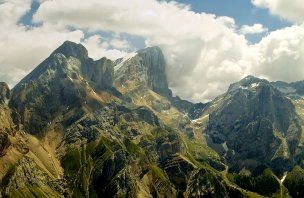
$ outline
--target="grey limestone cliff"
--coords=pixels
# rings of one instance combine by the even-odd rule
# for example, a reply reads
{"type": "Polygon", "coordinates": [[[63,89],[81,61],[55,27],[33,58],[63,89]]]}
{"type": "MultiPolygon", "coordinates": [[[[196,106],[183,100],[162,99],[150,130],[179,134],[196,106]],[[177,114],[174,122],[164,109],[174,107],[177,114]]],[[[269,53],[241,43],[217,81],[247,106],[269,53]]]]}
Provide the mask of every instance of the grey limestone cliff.
{"type": "Polygon", "coordinates": [[[281,172],[291,167],[296,157],[296,150],[301,133],[301,129],[298,116],[295,111],[295,107],[289,99],[284,97],[282,93],[272,86],[268,81],[249,76],[239,82],[232,84],[227,91],[218,101],[219,105],[209,116],[209,120],[207,128],[207,136],[211,138],[213,143],[219,145],[223,145],[222,153],[229,164],[237,170],[243,167],[253,170],[261,165],[270,166],[276,170],[281,172]]]}
{"type": "Polygon", "coordinates": [[[164,96],[172,96],[172,92],[168,87],[168,83],[166,74],[166,70],[165,68],[166,64],[164,56],[160,48],[158,47],[150,47],[145,49],[138,51],[131,56],[121,60],[117,63],[120,63],[115,66],[115,80],[116,84],[120,85],[124,85],[128,81],[136,81],[146,86],[157,93],[164,96]]]}

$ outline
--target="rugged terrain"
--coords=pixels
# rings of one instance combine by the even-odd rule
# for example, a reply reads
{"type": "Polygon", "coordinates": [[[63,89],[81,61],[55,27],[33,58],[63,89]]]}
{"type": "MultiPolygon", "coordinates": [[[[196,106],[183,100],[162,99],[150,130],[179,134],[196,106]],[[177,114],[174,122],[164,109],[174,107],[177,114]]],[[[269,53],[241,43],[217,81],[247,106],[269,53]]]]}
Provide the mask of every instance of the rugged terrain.
{"type": "Polygon", "coordinates": [[[290,84],[281,82],[271,83],[265,80],[249,76],[230,86],[227,92],[207,104],[199,103],[195,104],[172,95],[167,83],[165,58],[160,48],[154,47],[143,49],[115,61],[104,58],[94,60],[88,57],[88,52],[82,45],[66,41],[10,91],[6,83],[0,83],[0,189],[2,197],[264,197],[302,197],[304,181],[303,144],[304,99],[302,98],[304,83],[300,82],[290,84]]]}

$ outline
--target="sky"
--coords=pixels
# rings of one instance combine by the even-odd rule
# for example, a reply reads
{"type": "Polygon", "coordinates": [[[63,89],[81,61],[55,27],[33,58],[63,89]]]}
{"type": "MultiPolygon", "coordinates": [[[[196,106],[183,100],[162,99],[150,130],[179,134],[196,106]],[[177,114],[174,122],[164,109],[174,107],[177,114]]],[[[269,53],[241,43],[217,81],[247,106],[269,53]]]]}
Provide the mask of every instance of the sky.
{"type": "Polygon", "coordinates": [[[141,0],[30,0],[0,0],[0,80],[8,83],[11,88],[48,56],[54,50],[66,40],[82,43],[89,50],[89,56],[95,59],[106,57],[113,60],[125,56],[134,51],[151,46],[160,46],[166,58],[169,85],[175,95],[196,102],[206,102],[225,92],[230,84],[248,75],[252,75],[272,81],[279,80],[289,82],[304,80],[304,5],[301,0],[179,0],[175,1],[141,0]]]}

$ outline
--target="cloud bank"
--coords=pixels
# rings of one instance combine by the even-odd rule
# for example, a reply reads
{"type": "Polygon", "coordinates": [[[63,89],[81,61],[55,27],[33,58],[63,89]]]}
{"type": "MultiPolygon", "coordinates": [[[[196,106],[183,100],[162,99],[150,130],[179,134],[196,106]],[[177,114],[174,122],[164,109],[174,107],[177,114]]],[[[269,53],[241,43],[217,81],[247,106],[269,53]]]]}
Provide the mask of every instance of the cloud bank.
{"type": "MultiPolygon", "coordinates": [[[[36,27],[28,27],[18,24],[18,19],[29,10],[31,1],[27,0],[9,0],[0,5],[0,10],[6,10],[9,20],[2,21],[0,16],[0,27],[8,27],[0,33],[0,79],[13,84],[42,60],[47,57],[50,52],[67,39],[77,42],[82,42],[88,49],[90,54],[94,59],[104,56],[114,59],[125,55],[133,48],[131,43],[121,37],[121,33],[140,36],[145,39],[146,46],[160,46],[164,53],[168,64],[167,72],[169,79],[169,84],[175,94],[193,101],[207,101],[226,91],[229,84],[239,80],[243,77],[250,74],[274,80],[296,81],[304,79],[304,26],[298,23],[290,27],[270,32],[257,44],[250,44],[245,38],[244,34],[258,34],[268,30],[260,24],[248,26],[237,27],[233,19],[228,17],[220,17],[205,13],[196,13],[190,10],[189,6],[170,1],[170,2],[151,0],[89,0],[85,1],[77,0],[61,0],[43,1],[33,17],[33,21],[43,25],[36,27]],[[112,38],[107,38],[93,32],[106,31],[111,32],[112,38]],[[13,12],[9,6],[13,4],[20,7],[13,12]],[[85,36],[85,32],[91,32],[91,36],[85,36]]],[[[251,1],[256,5],[270,8],[272,4],[265,0],[255,0],[251,1]]]]}
{"type": "Polygon", "coordinates": [[[304,5],[302,0],[251,0],[252,3],[258,7],[269,9],[269,10],[271,14],[276,15],[293,22],[302,23],[304,22],[304,5]]]}

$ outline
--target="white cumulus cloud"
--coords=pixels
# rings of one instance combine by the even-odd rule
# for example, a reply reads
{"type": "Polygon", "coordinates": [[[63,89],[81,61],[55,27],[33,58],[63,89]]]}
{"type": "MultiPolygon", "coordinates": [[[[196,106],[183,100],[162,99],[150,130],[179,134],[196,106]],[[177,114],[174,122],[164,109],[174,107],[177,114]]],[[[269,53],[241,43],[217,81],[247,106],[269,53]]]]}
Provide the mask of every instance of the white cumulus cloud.
{"type": "Polygon", "coordinates": [[[271,33],[262,39],[262,41],[254,46],[256,51],[255,55],[256,63],[254,68],[250,68],[253,70],[250,72],[260,76],[263,76],[270,80],[281,80],[289,82],[295,81],[304,80],[304,25],[294,25],[293,26],[278,30],[271,33]]]}
{"type": "Polygon", "coordinates": [[[248,34],[258,34],[263,33],[268,31],[268,28],[265,27],[261,24],[255,24],[251,26],[247,25],[243,25],[240,29],[240,33],[245,35],[248,34]]]}
{"type": "Polygon", "coordinates": [[[269,9],[270,13],[274,15],[276,15],[293,22],[302,23],[304,22],[304,4],[302,0],[251,0],[252,3],[256,6],[269,9]]]}
{"type": "Polygon", "coordinates": [[[124,49],[129,47],[129,44],[124,40],[114,39],[109,41],[106,39],[98,35],[96,35],[89,37],[90,38],[84,40],[82,44],[86,47],[89,53],[89,56],[95,59],[99,59],[102,56],[106,57],[110,59],[115,60],[118,58],[120,58],[126,56],[128,53],[124,51],[120,50],[118,50],[122,48],[124,49]],[[111,45],[114,47],[112,43],[114,42],[118,42],[118,46],[116,46],[117,49],[109,49],[107,48],[111,45]]]}

